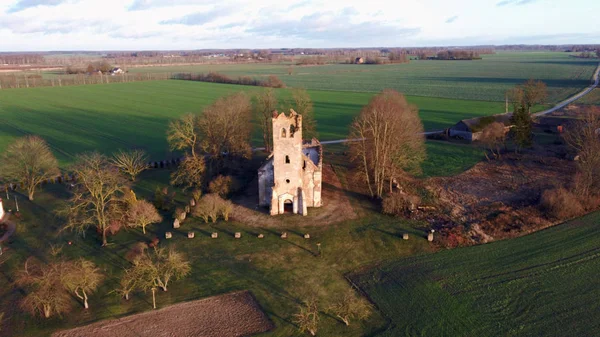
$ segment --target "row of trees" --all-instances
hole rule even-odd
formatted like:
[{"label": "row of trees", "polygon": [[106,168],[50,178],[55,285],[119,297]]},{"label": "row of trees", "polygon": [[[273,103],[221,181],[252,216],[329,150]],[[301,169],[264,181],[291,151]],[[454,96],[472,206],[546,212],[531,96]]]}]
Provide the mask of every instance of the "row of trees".
[{"label": "row of trees", "polygon": [[[338,299],[329,306],[324,309],[324,312],[338,319],[348,327],[353,320],[363,320],[369,317],[372,312],[372,306],[367,302],[359,297],[353,289],[349,288],[345,292],[341,293]],[[293,322],[298,325],[298,330],[303,333],[307,332],[314,337],[317,333],[320,320],[320,308],[319,303],[316,299],[312,298],[305,301],[299,306],[298,311],[293,317]]]},{"label": "row of trees", "polygon": [[92,73],[92,75],[88,75],[84,73],[77,73],[73,75],[59,75],[49,78],[44,78],[38,74],[33,74],[25,72],[15,72],[0,75],[0,89],[24,88],[37,87],[57,87],[78,85],[135,82],[153,80],[168,80],[172,78],[170,73],[124,73],[118,76],[113,76],[109,75]]},{"label": "row of trees", "polygon": [[[81,258],[71,261],[56,258],[63,248],[53,247],[51,253],[54,260],[48,263],[39,263],[30,258],[25,262],[24,269],[18,273],[15,284],[25,290],[25,295],[20,304],[21,308],[32,315],[48,318],[70,312],[73,306],[72,296],[78,298],[85,309],[89,309],[89,296],[97,290],[104,280],[103,272],[92,261]],[[159,288],[166,292],[171,281],[180,279],[188,275],[191,271],[191,267],[184,255],[172,248],[156,248],[150,249],[145,249],[136,256],[129,267],[125,268],[118,285],[112,292],[120,295],[129,300],[131,294],[137,291],[144,292],[151,291],[153,300],[153,308],[156,308],[156,292]]]},{"label": "row of trees", "polygon": [[202,73],[177,73],[173,75],[173,79],[218,83],[242,85],[259,86],[275,88],[286,88],[285,83],[278,78],[277,76],[273,75],[268,76],[267,79],[263,80],[258,79],[247,76],[241,76],[237,78],[232,78],[224,74],[216,72],[210,72],[206,74]]}]

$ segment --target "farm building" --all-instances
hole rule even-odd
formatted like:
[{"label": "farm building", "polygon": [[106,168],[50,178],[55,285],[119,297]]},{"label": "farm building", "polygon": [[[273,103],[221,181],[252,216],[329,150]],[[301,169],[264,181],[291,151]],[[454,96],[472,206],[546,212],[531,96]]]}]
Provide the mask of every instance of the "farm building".
[{"label": "farm building", "polygon": [[275,111],[272,118],[273,128],[273,151],[264,164],[258,169],[259,197],[259,206],[269,206],[271,215],[283,214],[287,211],[296,214],[307,215],[307,207],[320,207],[322,203],[321,199],[322,177],[322,147],[319,141],[314,138],[310,141],[302,141],[302,116],[291,110],[291,114],[287,116],[283,113],[279,114]]},{"label": "farm building", "polygon": [[448,134],[450,137],[474,141],[479,140],[485,127],[495,122],[500,122],[504,124],[508,130],[511,124],[511,119],[512,113],[507,114],[501,114],[495,115],[461,120],[455,125],[448,129]]},{"label": "farm building", "polygon": [[355,60],[355,64],[363,64],[364,62],[364,58],[360,57],[357,57]]}]

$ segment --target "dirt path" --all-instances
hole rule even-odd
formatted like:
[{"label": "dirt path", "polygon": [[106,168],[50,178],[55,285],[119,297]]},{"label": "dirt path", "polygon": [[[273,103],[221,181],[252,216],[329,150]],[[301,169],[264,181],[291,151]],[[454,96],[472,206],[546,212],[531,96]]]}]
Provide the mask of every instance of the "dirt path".
[{"label": "dirt path", "polygon": [[227,337],[248,336],[270,330],[275,326],[262,311],[252,295],[248,292],[244,291],[174,305],[161,309],[112,320],[108,320],[69,330],[55,332],[52,337],[158,337]]}]

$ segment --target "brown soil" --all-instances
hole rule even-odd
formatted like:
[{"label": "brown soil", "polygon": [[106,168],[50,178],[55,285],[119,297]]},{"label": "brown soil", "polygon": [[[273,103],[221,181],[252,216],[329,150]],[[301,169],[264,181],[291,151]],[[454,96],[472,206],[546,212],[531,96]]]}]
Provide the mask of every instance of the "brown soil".
[{"label": "brown soil", "polygon": [[457,176],[430,179],[430,185],[435,187],[440,201],[447,211],[438,224],[444,226],[443,221],[466,224],[470,230],[469,234],[475,242],[485,242],[520,235],[552,225],[554,220],[548,218],[538,207],[540,195],[544,190],[560,186],[568,185],[575,169],[573,162],[560,158],[530,154],[518,156],[510,154],[499,160],[479,163],[469,170]]},{"label": "brown soil", "polygon": [[319,208],[308,208],[308,214],[306,217],[295,215],[282,215],[273,217],[268,214],[268,209],[257,206],[258,192],[258,184],[257,180],[253,181],[243,195],[243,196],[234,200],[235,206],[230,219],[242,222],[247,225],[251,226],[268,227],[279,227],[287,225],[325,225],[342,221],[356,218],[357,214],[353,208],[339,179],[330,165],[323,165],[323,179],[322,194],[323,206]]},{"label": "brown soil", "polygon": [[149,337],[200,337],[222,337],[247,336],[267,331],[275,327],[260,308],[258,304],[249,292],[239,292],[190,302],[173,305],[166,308],[113,320],[102,321],[89,325],[55,333],[51,337],[136,337],[140,336]]}]

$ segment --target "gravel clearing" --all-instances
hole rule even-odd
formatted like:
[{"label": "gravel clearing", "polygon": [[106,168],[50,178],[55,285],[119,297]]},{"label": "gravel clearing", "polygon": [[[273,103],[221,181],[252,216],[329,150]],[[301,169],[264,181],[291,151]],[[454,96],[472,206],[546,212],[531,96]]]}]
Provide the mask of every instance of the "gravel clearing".
[{"label": "gravel clearing", "polygon": [[267,331],[273,328],[273,324],[260,308],[253,296],[249,292],[243,291],[174,305],[161,309],[112,320],[108,320],[69,330],[61,331],[53,334],[52,337],[173,337],[222,337],[247,336]]}]

